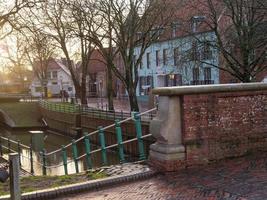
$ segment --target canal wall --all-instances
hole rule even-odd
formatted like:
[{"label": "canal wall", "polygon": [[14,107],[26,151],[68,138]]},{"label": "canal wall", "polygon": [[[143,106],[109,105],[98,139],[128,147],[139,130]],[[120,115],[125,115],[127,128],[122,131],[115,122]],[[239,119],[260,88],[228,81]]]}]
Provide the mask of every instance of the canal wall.
[{"label": "canal wall", "polygon": [[28,129],[26,130],[35,129],[44,129],[45,127],[41,120],[42,117],[39,111],[38,103],[32,102],[12,102],[8,103],[4,102],[5,103],[0,103],[0,123],[1,123],[9,128],[14,129]]},{"label": "canal wall", "polygon": [[41,114],[48,127],[48,129],[58,132],[64,135],[74,137],[74,138],[77,137],[77,133],[75,130],[76,127],[81,127],[80,118],[80,114],[73,113],[69,113],[59,112],[48,110],[41,107],[39,107]]}]

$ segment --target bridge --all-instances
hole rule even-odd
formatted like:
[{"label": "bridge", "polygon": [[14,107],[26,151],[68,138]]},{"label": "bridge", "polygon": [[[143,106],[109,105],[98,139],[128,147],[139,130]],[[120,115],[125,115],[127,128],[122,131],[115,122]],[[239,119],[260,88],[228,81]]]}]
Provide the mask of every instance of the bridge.
[{"label": "bridge", "polygon": [[[62,167],[65,174],[69,174],[71,166],[75,169],[74,173],[79,173],[81,170],[78,163],[81,159],[85,159],[86,163],[85,170],[93,167],[92,158],[96,153],[100,153],[102,165],[109,165],[107,151],[111,150],[117,153],[121,163],[126,162],[125,155],[125,145],[135,143],[135,147],[138,151],[138,160],[145,160],[149,157],[149,163],[155,168],[161,171],[176,171],[182,168],[194,165],[204,164],[231,157],[244,156],[247,152],[262,151],[267,151],[266,129],[267,119],[266,115],[267,107],[267,84],[257,83],[251,83],[249,84],[235,84],[204,86],[191,86],[167,88],[161,88],[154,90],[155,94],[159,95],[159,109],[156,116],[150,123],[150,133],[143,132],[141,124],[141,117],[157,110],[157,108],[152,109],[142,113],[132,113],[130,117],[120,120],[116,120],[115,123],[105,127],[100,127],[95,131],[89,133],[85,132],[83,136],[76,140],[51,152],[47,152],[44,148],[41,153],[41,160],[33,160],[32,162],[42,166],[42,174],[47,176],[47,171],[53,168]],[[134,122],[136,137],[129,139],[122,137],[122,132],[121,125],[130,121]],[[110,145],[106,145],[105,138],[105,131],[115,128],[116,142]],[[151,145],[149,155],[145,152],[143,140],[150,137],[156,138],[156,143]],[[61,155],[62,163],[58,165],[51,165],[47,160],[57,154]],[[97,137],[99,142],[97,149],[91,149],[92,145],[91,141],[92,137]],[[77,146],[83,145],[86,152],[78,152]],[[67,158],[67,152],[71,152],[71,158]]]}]

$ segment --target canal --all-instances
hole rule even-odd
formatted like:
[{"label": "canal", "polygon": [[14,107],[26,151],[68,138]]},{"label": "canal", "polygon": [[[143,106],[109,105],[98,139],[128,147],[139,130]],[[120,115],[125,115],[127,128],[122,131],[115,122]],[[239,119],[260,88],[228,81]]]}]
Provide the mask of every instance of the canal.
[{"label": "canal", "polygon": [[[42,158],[40,154],[41,149],[42,145],[46,150],[46,152],[50,152],[54,151],[71,142],[73,138],[68,137],[54,132],[46,131],[44,134],[43,141],[33,141],[33,163],[34,175],[42,175]],[[64,175],[64,169],[63,165],[62,152],[60,151],[55,154],[48,156],[46,161],[48,166],[54,166],[47,168],[47,175]],[[7,129],[0,127],[0,135],[11,139],[16,141],[20,141],[24,145],[30,146],[32,139],[32,134],[28,131],[15,131]],[[26,147],[21,147],[21,164],[22,168],[29,172],[31,168],[30,161],[30,152]],[[107,151],[108,165],[119,163],[118,155],[115,148],[114,151]],[[70,161],[73,159],[72,154],[71,148],[67,148],[67,156],[69,161],[68,168],[68,174],[75,173],[75,163]],[[91,156],[93,167],[98,167],[102,165],[101,152],[97,152]],[[85,146],[83,141],[81,141],[77,144],[78,150],[78,154],[79,156],[85,153]],[[83,157],[78,163],[79,171],[84,171],[86,168],[86,161]],[[17,151],[17,145],[12,144],[11,146],[13,150]],[[1,143],[2,145],[7,146],[7,142],[2,140]],[[99,148],[95,145],[91,145],[92,150]],[[135,159],[129,156],[125,159],[130,160]],[[4,156],[7,156],[8,152],[4,152]]]}]

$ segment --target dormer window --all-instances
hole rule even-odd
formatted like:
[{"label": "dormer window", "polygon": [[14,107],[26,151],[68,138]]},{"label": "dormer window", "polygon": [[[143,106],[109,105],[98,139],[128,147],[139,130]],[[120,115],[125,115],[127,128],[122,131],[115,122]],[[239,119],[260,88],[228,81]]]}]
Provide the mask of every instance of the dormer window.
[{"label": "dormer window", "polygon": [[142,32],[137,32],[136,35],[136,39],[137,41],[141,40],[143,35]]},{"label": "dormer window", "polygon": [[172,36],[173,38],[177,36],[177,32],[180,25],[180,24],[177,20],[176,22],[172,22],[171,26],[172,28]]},{"label": "dormer window", "polygon": [[203,22],[205,22],[203,21],[207,18],[204,16],[193,16],[191,19],[192,28],[192,32],[194,33],[198,31],[199,25]]},{"label": "dormer window", "polygon": [[164,28],[160,27],[157,27],[153,28],[150,32],[150,37],[153,39],[157,39],[155,40],[159,39],[159,37],[163,34]]}]

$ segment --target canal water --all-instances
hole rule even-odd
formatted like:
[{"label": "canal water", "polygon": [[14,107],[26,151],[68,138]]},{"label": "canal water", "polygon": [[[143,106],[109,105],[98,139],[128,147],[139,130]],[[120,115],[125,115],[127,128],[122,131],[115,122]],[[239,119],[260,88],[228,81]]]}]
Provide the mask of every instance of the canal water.
[{"label": "canal water", "polygon": [[[47,152],[51,152],[58,149],[63,145],[69,144],[71,142],[72,138],[48,131],[44,133],[44,143],[39,145],[41,146],[43,145]],[[57,153],[46,157],[47,165],[53,167],[48,167],[47,172],[48,175],[64,175],[64,170],[62,157],[62,153],[61,151]],[[32,138],[32,134],[28,131],[13,131],[0,127],[0,135],[11,139],[17,141],[19,140],[21,143],[30,146]],[[42,168],[41,164],[42,162],[42,158],[40,154],[40,147],[38,150],[38,142],[32,145],[36,147],[33,149],[33,166],[35,175],[42,175]],[[30,159],[30,152],[27,148],[21,147],[21,164],[22,168],[29,172],[31,168],[29,157]],[[67,157],[70,162],[68,165],[68,173],[70,174],[75,173],[75,163],[70,161],[73,160],[71,146],[65,150],[67,150]],[[107,151],[108,164],[118,164],[119,162],[118,154],[114,148],[114,151]],[[101,156],[101,152],[97,152],[91,156],[93,167],[100,167],[102,164]],[[77,145],[78,149],[78,156],[79,156],[85,153],[85,148],[84,141],[80,141]],[[78,161],[79,171],[84,171],[86,168],[86,162],[85,157]],[[12,144],[12,149],[17,150],[17,145]],[[95,145],[91,145],[92,150],[99,148]],[[4,145],[4,141],[0,141],[3,145],[7,146],[7,141]],[[130,157],[125,158],[130,160]],[[5,155],[7,157],[7,151]]]}]

